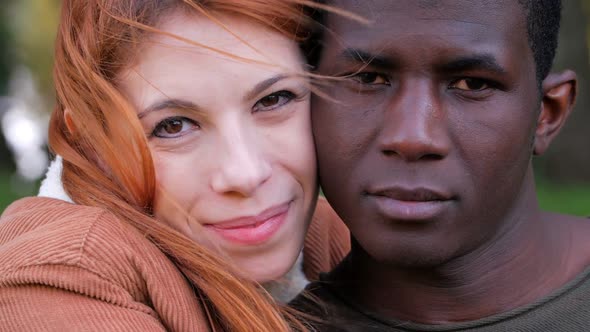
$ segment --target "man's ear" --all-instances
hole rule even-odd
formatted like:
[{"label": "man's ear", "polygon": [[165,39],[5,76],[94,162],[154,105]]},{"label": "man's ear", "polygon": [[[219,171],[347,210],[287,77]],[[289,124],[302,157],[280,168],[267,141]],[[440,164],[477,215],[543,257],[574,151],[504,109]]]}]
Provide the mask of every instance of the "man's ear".
[{"label": "man's ear", "polygon": [[557,73],[550,73],[542,83],[542,97],[541,110],[538,118],[534,144],[534,155],[540,155],[544,153],[565,123],[573,108],[577,92],[577,78],[575,73],[570,70]]},{"label": "man's ear", "polygon": [[76,130],[72,116],[73,116],[71,110],[67,108],[64,111],[64,118],[65,124],[70,134],[74,134]]}]

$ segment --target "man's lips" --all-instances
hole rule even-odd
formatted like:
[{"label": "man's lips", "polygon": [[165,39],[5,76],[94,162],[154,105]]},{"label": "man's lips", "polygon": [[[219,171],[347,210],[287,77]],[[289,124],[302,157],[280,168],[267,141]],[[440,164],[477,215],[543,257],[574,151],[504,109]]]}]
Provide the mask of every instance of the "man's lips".
[{"label": "man's lips", "polygon": [[453,195],[440,190],[426,188],[424,187],[407,188],[403,187],[388,187],[390,188],[368,190],[367,193],[370,195],[393,199],[400,201],[413,202],[443,201],[445,201],[453,199]]},{"label": "man's lips", "polygon": [[422,187],[415,187],[411,188],[405,187],[389,187],[387,188],[366,191],[366,193],[372,200],[376,206],[379,213],[387,218],[392,220],[409,221],[422,221],[431,220],[444,212],[449,208],[450,204],[456,197],[444,191]]}]

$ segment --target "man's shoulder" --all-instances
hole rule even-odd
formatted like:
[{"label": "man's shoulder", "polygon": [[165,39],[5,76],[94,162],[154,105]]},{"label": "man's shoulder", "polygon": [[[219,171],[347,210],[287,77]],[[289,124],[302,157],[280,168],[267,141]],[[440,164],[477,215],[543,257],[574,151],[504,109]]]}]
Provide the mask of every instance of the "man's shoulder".
[{"label": "man's shoulder", "polygon": [[288,305],[302,312],[314,316],[322,317],[327,315],[332,307],[333,307],[337,304],[331,293],[326,287],[324,281],[314,281],[307,285],[304,291],[291,301]]},{"label": "man's shoulder", "polygon": [[303,314],[303,319],[318,332],[360,332],[397,331],[365,315],[346,302],[335,292],[331,288],[329,282],[323,281],[318,281],[309,284],[302,293],[289,303],[290,306]]},{"label": "man's shoulder", "polygon": [[568,264],[574,272],[583,270],[590,267],[590,240],[590,218],[549,212],[543,212],[542,217],[545,222],[551,229],[550,234],[562,241],[567,250],[569,257],[567,258]]},{"label": "man's shoulder", "polygon": [[307,287],[306,291],[293,300],[289,305],[302,312],[309,325],[321,332],[374,332],[381,331],[437,331],[442,332],[461,331],[486,332],[509,331],[521,331],[525,332],[548,331],[560,332],[565,331],[585,331],[590,323],[590,267],[562,288],[534,303],[503,313],[473,321],[441,325],[428,325],[379,317],[367,311],[358,310],[353,303],[348,302],[331,289],[329,283],[319,282],[312,283]]},{"label": "man's shoulder", "polygon": [[309,284],[304,291],[289,303],[289,306],[295,309],[302,314],[303,318],[315,331],[324,332],[335,332],[340,331],[337,327],[333,326],[334,317],[337,317],[339,312],[339,304],[333,297],[329,290],[325,286],[323,281],[317,281]]}]

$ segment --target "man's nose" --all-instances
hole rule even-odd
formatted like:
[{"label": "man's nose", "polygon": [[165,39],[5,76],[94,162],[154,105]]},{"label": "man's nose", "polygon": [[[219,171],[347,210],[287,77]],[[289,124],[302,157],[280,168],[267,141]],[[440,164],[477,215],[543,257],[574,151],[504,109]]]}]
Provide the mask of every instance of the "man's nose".
[{"label": "man's nose", "polygon": [[451,143],[446,122],[446,117],[438,91],[427,80],[413,82],[401,87],[397,94],[393,97],[384,113],[384,121],[378,139],[380,151],[387,156],[396,156],[407,162],[413,162],[425,160],[441,160],[449,153]]}]

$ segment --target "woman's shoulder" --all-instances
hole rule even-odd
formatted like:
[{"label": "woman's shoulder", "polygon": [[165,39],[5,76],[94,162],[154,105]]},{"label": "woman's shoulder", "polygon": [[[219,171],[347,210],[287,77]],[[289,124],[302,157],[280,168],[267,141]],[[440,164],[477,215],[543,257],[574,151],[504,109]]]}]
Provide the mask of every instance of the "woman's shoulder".
[{"label": "woman's shoulder", "polygon": [[[17,310],[20,314],[13,315],[14,325],[26,323],[32,309],[50,314],[59,310],[81,322],[96,318],[99,327],[103,319],[88,313],[100,308],[110,317],[121,317],[114,326],[120,327],[135,319],[143,323],[161,325],[174,330],[183,329],[178,327],[187,324],[198,325],[203,324],[198,298],[171,260],[141,233],[124,223],[109,211],[98,208],[72,204],[54,199],[36,197],[17,201],[7,208],[0,219],[0,312],[3,305],[8,305],[7,310]],[[53,305],[41,305],[54,298]],[[185,314],[180,314],[171,308],[182,310]],[[21,299],[15,304],[11,299]]]},{"label": "woman's shoulder", "polygon": [[146,255],[158,255],[157,248],[136,231],[122,223],[115,215],[104,209],[74,204],[51,198],[32,197],[16,201],[5,210],[0,219],[0,276],[7,276],[25,270],[33,268],[37,271],[44,267],[56,267],[84,269],[99,276],[116,282],[118,274],[127,274],[127,277],[132,276],[132,271],[120,271],[128,266],[137,265],[137,260]]},{"label": "woman's shoulder", "polygon": [[305,241],[303,266],[305,274],[310,280],[318,280],[319,273],[331,271],[350,251],[350,237],[348,229],[329,204],[325,198],[319,197],[314,214],[311,221]]},{"label": "woman's shoulder", "polygon": [[39,197],[29,197],[14,202],[3,212],[0,218],[0,248],[5,249],[17,243],[25,243],[32,249],[38,246],[44,248],[47,254],[43,257],[51,256],[49,249],[55,246],[61,252],[69,252],[74,247],[73,253],[77,255],[84,254],[83,247],[94,244],[89,239],[93,233],[108,231],[103,236],[104,241],[133,237],[133,232],[113,214],[105,209],[69,203],[58,199]]},{"label": "woman's shoulder", "polygon": [[[25,250],[29,259],[19,260],[20,264],[27,265],[35,262],[40,263],[57,259],[63,262],[76,261],[83,252],[84,240],[95,224],[114,224],[116,218],[103,209],[73,204],[56,199],[37,197],[29,197],[17,201],[8,206],[0,218],[0,255],[15,254],[21,249]],[[39,247],[45,254],[39,257],[32,255]],[[2,263],[2,268],[6,268],[6,264]]]}]

